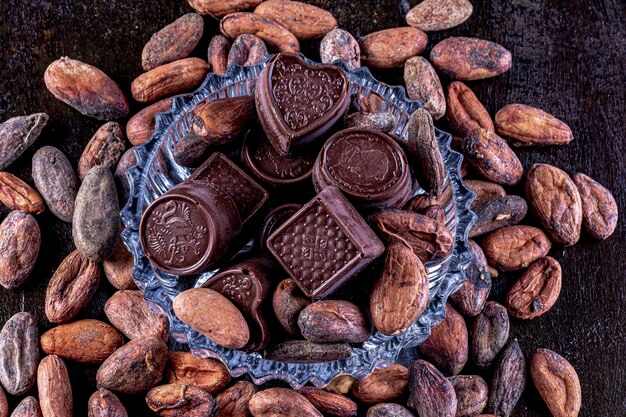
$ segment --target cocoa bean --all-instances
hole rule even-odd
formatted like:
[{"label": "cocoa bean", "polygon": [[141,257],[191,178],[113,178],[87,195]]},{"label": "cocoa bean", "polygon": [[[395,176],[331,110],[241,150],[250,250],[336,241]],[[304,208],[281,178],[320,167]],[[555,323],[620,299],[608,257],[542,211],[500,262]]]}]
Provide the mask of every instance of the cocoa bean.
[{"label": "cocoa bean", "polygon": [[19,178],[7,172],[0,172],[0,201],[11,210],[19,210],[34,214],[40,214],[45,210],[45,206],[42,197],[35,189]]},{"label": "cocoa bean", "polygon": [[467,279],[459,289],[454,293],[450,297],[453,302],[461,314],[468,317],[473,317],[479,314],[483,309],[491,290],[492,282],[488,269],[487,261],[481,248],[476,242],[469,240],[469,246],[473,259],[464,272]]},{"label": "cocoa bean", "polygon": [[414,7],[407,13],[406,18],[407,23],[411,26],[416,27],[424,31],[438,31],[452,28],[461,24],[467,20],[471,15],[473,10],[472,4],[467,0],[425,0]]},{"label": "cocoa bean", "polygon": [[100,388],[90,396],[88,403],[88,417],[128,417],[127,411],[117,396],[107,389]]},{"label": "cocoa bean", "polygon": [[588,176],[582,173],[578,173],[574,175],[573,179],[577,187],[581,198],[583,218],[583,226],[589,235],[597,239],[606,239],[613,233],[617,225],[618,217],[618,209],[616,201],[610,191]]},{"label": "cocoa bean", "polygon": [[198,357],[191,353],[187,352],[170,352],[168,364],[164,372],[164,381],[170,384],[177,384],[194,386],[214,395],[221,391],[230,382],[230,373],[227,367],[219,361],[215,360]]},{"label": "cocoa bean", "polygon": [[298,316],[303,309],[310,304],[310,300],[306,298],[294,281],[289,278],[280,282],[275,289],[272,300],[273,309],[277,319],[285,331],[294,336],[299,333],[298,320]]},{"label": "cocoa bean", "polygon": [[368,409],[366,417],[415,417],[409,410],[402,406],[398,404],[390,403],[380,403]]},{"label": "cocoa bean", "polygon": [[314,387],[304,387],[299,391],[316,409],[324,414],[339,417],[350,417],[357,414],[357,404],[353,401],[345,396],[333,393]]},{"label": "cocoa bean", "polygon": [[472,90],[463,83],[458,81],[454,81],[449,84],[447,88],[447,99],[446,116],[453,132],[461,136],[464,136],[477,129],[482,128],[487,130],[494,131],[495,129],[493,122],[488,112]]},{"label": "cocoa bean", "polygon": [[263,0],[188,0],[189,5],[200,14],[205,15],[211,15],[217,17],[222,17],[230,13],[252,9],[261,3]]},{"label": "cocoa bean", "polygon": [[172,97],[168,97],[157,102],[143,109],[130,118],[126,126],[126,135],[131,144],[135,146],[143,144],[152,136],[156,123],[156,114],[167,112],[171,109]]},{"label": "cocoa bean", "polygon": [[131,253],[126,248],[122,240],[118,239],[112,255],[103,262],[103,269],[106,277],[111,285],[120,290],[132,289],[136,288],[132,275],[134,258]]},{"label": "cocoa bean", "polygon": [[512,226],[496,230],[486,235],[481,242],[481,246],[488,261],[489,265],[494,266],[503,271],[513,271],[525,268],[531,263],[536,260],[547,255],[551,247],[551,243],[545,233],[539,229],[531,226]]},{"label": "cocoa bean", "polygon": [[215,417],[246,417],[250,416],[248,405],[253,396],[258,391],[255,385],[246,381],[237,381],[234,385],[218,394],[216,397],[216,401],[218,406],[218,411]]},{"label": "cocoa bean", "polygon": [[339,300],[322,300],[313,303],[304,308],[301,312],[298,319],[298,325],[303,336],[310,341],[320,343],[361,343],[366,341],[371,335],[370,325],[366,318],[357,306],[347,301]]},{"label": "cocoa bean", "polygon": [[377,68],[390,68],[403,66],[408,59],[423,52],[427,43],[427,38],[426,34],[417,28],[407,27],[400,27],[383,30],[369,34],[359,40],[359,44],[361,51],[361,61],[366,65]]},{"label": "cocoa bean", "polygon": [[320,57],[322,63],[330,63],[335,61],[342,60],[349,69],[356,69],[361,67],[360,47],[356,39],[348,32],[342,29],[336,28],[326,34],[320,44]]},{"label": "cocoa bean", "polygon": [[581,389],[578,376],[572,365],[564,358],[558,354],[548,349],[539,349],[531,356],[530,363],[530,373],[535,386],[554,417],[574,417],[578,416],[581,406]]},{"label": "cocoa bean", "polygon": [[304,396],[293,390],[285,388],[271,388],[258,392],[253,396],[249,404],[250,413],[255,417],[322,417],[322,415]]},{"label": "cocoa bean", "polygon": [[350,375],[339,375],[331,380],[328,384],[324,389],[330,392],[343,395],[350,393],[357,379]]},{"label": "cocoa bean", "polygon": [[127,394],[135,394],[148,390],[161,380],[163,371],[166,365],[168,356],[168,350],[166,345],[159,337],[151,336],[132,340],[112,354],[99,368],[96,375],[96,380],[99,388],[105,388],[110,390]]},{"label": "cocoa bean", "polygon": [[241,97],[227,98],[219,99],[198,105],[194,108],[192,118],[193,132],[202,140],[213,146],[218,146],[228,144],[241,137],[249,128],[251,122],[256,118],[256,110],[254,96],[243,96]]},{"label": "cocoa bean", "polygon": [[104,308],[104,312],[111,323],[127,337],[133,339],[151,336],[156,336],[164,341],[168,340],[169,319],[163,314],[154,312],[148,306],[141,291],[127,290],[122,290],[114,293],[105,304]]},{"label": "cocoa bean", "polygon": [[425,109],[431,114],[433,119],[439,119],[446,113],[446,102],[441,82],[435,70],[429,62],[423,57],[419,56],[415,56],[407,60],[404,65],[404,80],[408,97],[414,100],[418,100],[422,101]]},{"label": "cocoa bean", "polygon": [[383,271],[380,278],[374,285],[370,294],[370,312],[376,329],[383,334],[390,335],[403,333],[417,320],[427,306],[429,295],[428,274],[423,264],[410,248],[400,243],[393,243],[388,248]]},{"label": "cocoa bean", "polygon": [[95,166],[86,175],[80,187],[76,197],[72,229],[72,233],[75,246],[86,258],[98,262],[108,258],[113,253],[121,224],[118,199],[113,176],[108,168],[101,166]]},{"label": "cocoa bean", "polygon": [[45,302],[45,312],[48,320],[54,323],[63,323],[70,320],[86,307],[97,290],[100,278],[100,270],[99,265],[95,262],[87,259],[75,250],[64,259],[55,272],[48,285]]},{"label": "cocoa bean", "polygon": [[191,129],[175,144],[171,154],[176,163],[182,166],[194,168],[200,166],[208,157],[210,155],[213,148],[212,144],[205,142]]},{"label": "cocoa bean", "polygon": [[173,306],[174,313],[183,322],[204,335],[212,339],[217,343],[227,348],[239,349],[246,345],[250,337],[250,331],[245,319],[242,314],[232,302],[218,292],[207,288],[194,288],[181,293],[174,299]]},{"label": "cocoa bean", "polygon": [[566,246],[570,246],[579,241],[582,223],[582,201],[576,185],[565,172],[553,166],[545,164],[534,164],[528,172],[525,185],[527,198],[538,220],[554,242]]},{"label": "cocoa bean", "polygon": [[0,385],[0,417],[8,417],[9,409],[9,408],[5,392],[4,391]]},{"label": "cocoa bean", "polygon": [[480,39],[464,37],[449,37],[435,45],[430,54],[430,60],[437,69],[450,78],[458,80],[477,80],[496,76],[508,71],[512,64],[512,57],[510,52],[502,46],[496,43]]},{"label": "cocoa bean", "polygon": [[352,354],[352,349],[349,344],[341,343],[317,343],[306,340],[292,340],[280,343],[272,347],[267,351],[266,358],[273,361],[296,363],[306,363],[329,362],[348,358]]},{"label": "cocoa bean", "polygon": [[7,216],[0,224],[0,285],[9,290],[14,289],[22,285],[29,277],[33,269],[39,253],[41,242],[41,233],[37,222],[33,216],[25,212],[19,211],[12,211]]},{"label": "cocoa bean", "polygon": [[332,30],[337,26],[337,21],[331,13],[323,9],[310,4],[297,1],[285,0],[272,0],[263,2],[254,10],[254,13],[273,20],[284,27],[292,33],[300,40],[309,40],[323,36]]},{"label": "cocoa bean", "polygon": [[30,396],[23,399],[16,407],[10,417],[42,417],[40,406],[38,400],[34,397]]},{"label": "cocoa bean", "polygon": [[439,324],[432,328],[430,336],[418,347],[424,359],[432,363],[445,374],[450,375],[456,375],[461,371],[467,362],[469,345],[468,342],[468,333],[464,318],[454,308],[451,304],[446,304],[446,316]]},{"label": "cocoa bean", "polygon": [[377,130],[383,132],[390,132],[394,130],[398,122],[392,112],[357,112],[348,114],[344,118],[344,123],[346,128],[355,127]]},{"label": "cocoa bean", "polygon": [[526,380],[526,365],[523,353],[517,341],[513,339],[500,355],[494,371],[488,403],[487,412],[499,416],[506,417],[510,416],[521,396],[525,386]]},{"label": "cocoa bean", "polygon": [[150,39],[143,48],[142,55],[142,66],[145,71],[149,71],[159,66],[181,59],[188,57],[198,43],[203,33],[204,27],[204,22],[201,16],[195,13],[189,13],[182,16],[152,35]]},{"label": "cocoa bean", "polygon": [[30,313],[22,312],[14,315],[4,325],[0,333],[0,381],[7,392],[12,395],[19,396],[25,394],[35,385],[37,368],[39,363],[39,349],[37,323]]},{"label": "cocoa bean", "polygon": [[547,256],[534,261],[524,272],[508,291],[506,298],[506,303],[509,314],[517,318],[524,319],[532,319],[546,313],[556,302],[560,294],[561,286],[561,266],[554,258]]},{"label": "cocoa bean", "polygon": [[386,241],[390,243],[395,241],[399,241],[410,247],[422,262],[426,263],[432,260],[444,257],[448,255],[452,249],[454,242],[451,232],[434,219],[410,211],[394,210],[382,210],[371,217],[372,224],[383,236]]},{"label": "cocoa bean", "polygon": [[124,151],[125,145],[121,126],[116,122],[108,122],[99,128],[86,146],[78,162],[78,176],[82,181],[89,170],[95,166],[102,166],[111,169],[115,167]]},{"label": "cocoa bean", "polygon": [[418,109],[410,115],[407,128],[408,132],[408,152],[414,172],[420,185],[431,195],[436,198],[442,194],[447,174],[434,128],[432,117],[425,109]]},{"label": "cocoa bean", "polygon": [[457,404],[457,400],[454,388],[451,382],[431,364],[423,360],[416,360],[411,366],[409,373],[409,389],[410,395],[407,403],[409,407],[417,411],[420,417],[454,417],[456,412]]},{"label": "cocoa bean", "polygon": [[21,156],[25,150],[31,146],[39,136],[48,121],[49,117],[46,113],[38,113],[26,116],[17,116],[0,123],[0,170],[5,169]]},{"label": "cocoa bean", "polygon": [[476,198],[470,208],[475,209],[484,203],[499,197],[503,197],[507,194],[503,187],[497,184],[491,182],[479,180],[464,180],[465,185],[476,194]]},{"label": "cocoa bean", "polygon": [[487,405],[489,387],[484,379],[477,375],[457,375],[449,379],[454,388],[457,400],[457,406],[456,417],[474,417],[480,414]]},{"label": "cocoa bean", "polygon": [[509,337],[510,324],[507,310],[501,305],[492,301],[488,301],[483,310],[476,318],[472,324],[471,330],[470,349],[470,355],[473,362],[480,368],[488,368],[507,342]]},{"label": "cocoa bean", "polygon": [[41,410],[44,417],[73,417],[73,401],[72,390],[66,365],[61,358],[55,355],[51,355],[43,358],[39,365],[37,375],[37,383]]},{"label": "cocoa bean", "polygon": [[519,159],[503,139],[498,136],[492,131],[481,128],[471,132],[465,137],[461,139],[460,150],[465,156],[468,162],[473,169],[486,179],[499,184],[511,186],[516,184],[521,180],[523,173],[523,168]]},{"label": "cocoa bean", "polygon": [[214,415],[216,404],[215,399],[208,393],[196,387],[190,385],[172,384],[155,387],[150,390],[146,397],[146,403],[152,411],[164,417],[208,417]]},{"label": "cocoa bean", "polygon": [[227,67],[234,65],[247,66],[252,66],[262,63],[269,55],[267,49],[263,40],[256,36],[251,34],[243,34],[236,38],[233,43],[228,54]]},{"label": "cocoa bean", "polygon": [[219,34],[214,36],[213,37],[209,44],[207,52],[208,62],[213,73],[222,75],[225,74],[228,68],[228,57],[231,44],[230,40],[224,35]]},{"label": "cocoa bean", "polygon": [[500,197],[490,200],[475,208],[475,213],[477,217],[476,223],[472,227],[469,234],[470,238],[474,238],[500,228],[516,225],[526,216],[528,207],[524,198],[513,195]]},{"label": "cocoa bean", "polygon": [[368,376],[355,382],[352,392],[353,396],[361,403],[366,404],[373,404],[396,401],[403,397],[407,391],[409,374],[409,370],[405,367],[399,364],[393,364],[383,369],[376,369]]},{"label": "cocoa bean", "polygon": [[131,84],[131,92],[134,99],[140,102],[145,103],[150,102],[178,94],[192,91],[200,85],[204,80],[209,70],[209,66],[207,62],[198,58],[185,58],[166,64],[162,65],[138,76]]},{"label": "cocoa bean", "polygon": [[537,108],[521,104],[509,104],[498,111],[495,116],[495,123],[498,134],[511,139],[510,143],[514,146],[557,145],[569,143],[573,139],[573,135],[570,127],[555,117]]},{"label": "cocoa bean", "polygon": [[94,66],[66,57],[62,57],[49,65],[44,74],[44,81],[48,89],[56,98],[69,105],[84,115],[105,121],[119,119],[127,116],[129,111],[129,104],[124,94],[116,82],[103,72]]},{"label": "cocoa bean", "polygon": [[296,53],[300,51],[300,46],[297,38],[288,29],[271,19],[255,13],[241,12],[237,12],[226,15],[220,22],[220,32],[229,38],[234,39],[243,34],[252,34],[257,36],[263,40],[269,47],[276,51]]},{"label": "cocoa bean", "polygon": [[103,362],[115,351],[124,344],[124,340],[121,334],[109,325],[98,320],[89,319],[85,319],[55,327],[43,334],[40,340],[42,350],[48,355],[55,355],[70,360],[83,363],[95,363],[99,364]]},{"label": "cocoa bean", "polygon": [[78,180],[68,159],[60,150],[51,146],[44,146],[35,153],[32,159],[32,176],[34,184],[51,212],[60,219],[68,223],[72,221],[76,196],[79,186]]}]

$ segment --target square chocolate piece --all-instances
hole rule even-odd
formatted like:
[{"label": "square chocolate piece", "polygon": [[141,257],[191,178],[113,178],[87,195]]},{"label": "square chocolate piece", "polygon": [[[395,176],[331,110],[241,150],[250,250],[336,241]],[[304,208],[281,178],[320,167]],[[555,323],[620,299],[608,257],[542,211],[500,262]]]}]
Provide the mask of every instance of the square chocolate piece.
[{"label": "square chocolate piece", "polygon": [[384,245],[356,210],[336,187],[327,187],[291,217],[269,237],[267,247],[306,295],[312,298],[321,298],[326,297],[355,274],[384,252]]},{"label": "square chocolate piece", "polygon": [[269,196],[267,191],[227,157],[223,153],[216,152],[210,156],[208,160],[191,175],[187,180],[196,183],[203,183],[212,184],[220,188],[232,199],[239,211],[241,219],[241,224],[245,226],[248,221],[267,203]]}]

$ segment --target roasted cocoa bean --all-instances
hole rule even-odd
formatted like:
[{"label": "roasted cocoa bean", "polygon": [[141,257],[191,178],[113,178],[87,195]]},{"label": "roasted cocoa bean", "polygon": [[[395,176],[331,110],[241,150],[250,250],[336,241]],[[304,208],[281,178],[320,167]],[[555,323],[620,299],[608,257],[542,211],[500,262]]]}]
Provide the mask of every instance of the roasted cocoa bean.
[{"label": "roasted cocoa bean", "polygon": [[304,396],[293,390],[285,388],[270,388],[259,392],[254,395],[249,404],[249,410],[254,417],[322,417],[322,415]]},{"label": "roasted cocoa bean", "polygon": [[14,289],[22,285],[29,277],[33,269],[39,253],[41,242],[41,233],[37,222],[33,216],[23,211],[11,211],[0,225],[0,285],[9,290]]},{"label": "roasted cocoa bean", "polygon": [[423,264],[408,246],[400,243],[393,243],[388,247],[383,271],[380,278],[374,285],[370,294],[370,312],[375,326],[378,331],[386,335],[393,335],[405,332],[417,319],[427,306],[429,294],[428,274]]},{"label": "roasted cocoa bean", "polygon": [[460,288],[454,293],[450,297],[453,302],[461,314],[468,317],[473,317],[479,314],[483,309],[491,290],[492,282],[488,269],[487,261],[482,250],[478,244],[472,240],[468,240],[469,246],[473,259],[464,272],[467,279]]},{"label": "roasted cocoa bean", "polygon": [[5,323],[0,334],[0,381],[7,392],[12,395],[19,396],[25,394],[35,385],[37,368],[39,363],[39,345],[37,323],[30,313],[22,312],[14,315]]},{"label": "roasted cocoa bean", "polygon": [[528,207],[525,199],[521,197],[513,195],[500,197],[490,200],[475,208],[475,213],[477,217],[476,223],[472,227],[470,231],[470,238],[474,238],[500,228],[516,225],[526,216]]},{"label": "roasted cocoa bean", "polygon": [[254,35],[248,34],[243,34],[236,38],[233,43],[228,54],[227,67],[234,65],[247,66],[252,66],[262,63],[269,55],[266,46],[262,39]]},{"label": "roasted cocoa bean", "polygon": [[258,391],[255,385],[246,381],[237,381],[234,385],[218,394],[216,397],[216,401],[218,406],[218,411],[215,417],[246,417],[250,416],[248,405],[253,396]]},{"label": "roasted cocoa bean", "polygon": [[530,360],[530,373],[535,386],[554,417],[574,417],[578,416],[581,406],[581,389],[578,376],[572,365],[564,358],[551,350],[545,349],[539,349],[532,356]]},{"label": "roasted cocoa bean", "polygon": [[78,176],[82,181],[90,169],[95,166],[102,166],[111,169],[115,167],[124,151],[125,147],[123,135],[121,127],[117,122],[108,122],[99,128],[86,146],[78,162]]},{"label": "roasted cocoa bean", "polygon": [[298,318],[301,311],[311,303],[304,295],[292,279],[287,279],[280,282],[275,289],[272,300],[273,309],[276,316],[283,329],[293,336],[299,333]]},{"label": "roasted cocoa bean", "polygon": [[280,343],[272,347],[267,351],[266,358],[274,361],[300,363],[307,363],[328,362],[338,360],[345,359],[352,354],[352,349],[350,345],[346,343],[317,343],[306,340],[292,340]]},{"label": "roasted cocoa bean", "polygon": [[356,112],[345,115],[344,122],[346,128],[355,127],[377,130],[383,132],[390,132],[395,128],[397,121],[394,115],[390,112]]},{"label": "roasted cocoa bean", "polygon": [[58,149],[51,146],[44,146],[35,153],[32,159],[32,176],[34,184],[51,212],[60,219],[68,223],[72,221],[76,195],[79,187],[79,183],[75,173],[67,157]]},{"label": "roasted cocoa bean", "polygon": [[437,69],[450,78],[458,80],[477,80],[496,76],[508,71],[512,64],[512,54],[502,46],[496,43],[480,39],[464,37],[449,37],[435,45],[430,54],[430,60]]},{"label": "roasted cocoa bean", "polygon": [[506,196],[506,192],[503,187],[497,184],[491,182],[479,180],[464,180],[465,185],[476,194],[476,198],[470,208],[475,209],[484,203],[497,198]]},{"label": "roasted cocoa bean", "polygon": [[210,143],[203,141],[192,129],[185,134],[174,146],[172,153],[172,157],[176,163],[182,166],[194,168],[200,166],[209,156],[213,147]]},{"label": "roasted cocoa bean", "polygon": [[299,391],[316,409],[324,414],[339,417],[350,417],[356,415],[357,411],[357,404],[346,396],[333,393],[314,387],[304,387]]},{"label": "roasted cocoa bean", "polygon": [[34,397],[30,396],[23,399],[16,407],[10,417],[42,417],[40,406],[38,400]]},{"label": "roasted cocoa bean", "polygon": [[520,104],[509,104],[501,109],[497,112],[494,119],[497,131],[501,135],[507,138],[511,138],[510,143],[514,146],[557,145],[569,143],[573,138],[572,130],[566,124],[555,117],[537,108]]},{"label": "roasted cocoa bean", "polygon": [[142,66],[145,71],[149,71],[159,66],[181,59],[188,57],[198,43],[203,33],[204,27],[204,22],[201,16],[195,13],[189,13],[182,16],[152,35],[150,39],[143,48],[142,55]]},{"label": "roasted cocoa bean", "polygon": [[447,99],[446,116],[453,132],[461,136],[464,136],[477,129],[481,128],[493,131],[495,130],[493,122],[488,112],[472,90],[463,83],[458,81],[454,81],[449,84],[447,88]]},{"label": "roasted cocoa bean", "polygon": [[407,368],[399,364],[393,364],[383,369],[376,369],[368,376],[355,382],[352,392],[353,396],[361,403],[366,404],[375,404],[383,402],[390,402],[397,401],[406,394],[408,385],[409,371]]},{"label": "roasted cocoa bean", "polygon": [[477,375],[457,375],[449,379],[454,388],[457,400],[457,406],[456,417],[474,417],[478,415],[483,411],[487,404],[489,388],[484,379]]},{"label": "roasted cocoa bean", "polygon": [[583,214],[581,197],[575,184],[565,172],[553,166],[545,164],[534,164],[528,172],[525,185],[527,198],[537,218],[554,242],[566,246],[570,246],[579,241]]},{"label": "roasted cocoa bean", "polygon": [[218,146],[228,144],[241,137],[249,128],[251,123],[256,116],[256,110],[254,97],[250,96],[244,96],[240,97],[228,98],[219,99],[198,105],[194,108],[192,118],[193,131],[199,138],[213,146]]},{"label": "roasted cocoa bean", "polygon": [[356,39],[348,32],[342,29],[336,28],[325,35],[320,44],[320,57],[322,63],[329,63],[340,60],[344,61],[348,69],[356,69],[361,67],[360,47]]},{"label": "roasted cocoa bean", "polygon": [[451,304],[446,304],[446,316],[439,324],[432,328],[430,336],[418,347],[424,359],[432,363],[445,374],[450,375],[456,375],[462,370],[466,363],[468,358],[468,333],[464,318],[454,308]]},{"label": "roasted cocoa bean", "polygon": [[378,31],[367,35],[359,40],[359,44],[361,51],[361,59],[364,64],[371,67],[380,68],[390,68],[403,66],[408,59],[423,52],[427,43],[427,35],[419,29],[410,27],[399,27]]},{"label": "roasted cocoa bean", "polygon": [[0,172],[0,201],[11,210],[19,210],[34,214],[40,214],[45,210],[45,206],[42,197],[35,189],[19,178],[7,172]]},{"label": "roasted cocoa bean", "polygon": [[25,150],[31,146],[39,136],[48,121],[49,117],[46,113],[38,113],[26,116],[17,116],[0,123],[0,170],[5,169],[21,156]]},{"label": "roasted cocoa bean", "polygon": [[442,194],[446,177],[446,170],[440,150],[439,145],[434,128],[432,117],[425,109],[418,109],[411,114],[408,123],[408,152],[414,172],[420,185],[431,195],[436,198]]},{"label": "roasted cocoa bean", "polygon": [[87,259],[75,250],[64,259],[55,272],[48,285],[45,302],[45,312],[48,320],[54,323],[63,323],[70,320],[86,307],[97,290],[100,279],[100,270],[99,265],[95,262]]},{"label": "roasted cocoa bean", "polygon": [[424,57],[417,56],[408,59],[404,65],[404,80],[408,97],[414,100],[419,100],[423,102],[424,108],[431,114],[433,119],[439,119],[446,113],[446,102],[441,82],[435,70],[432,66]]},{"label": "roasted cocoa bean", "polygon": [[153,312],[148,306],[141,291],[127,290],[121,290],[113,294],[106,303],[104,307],[104,312],[110,322],[128,338],[133,339],[151,336],[156,336],[160,338],[164,341],[168,341],[169,327],[169,320],[165,314]]},{"label": "roasted cocoa bean", "polygon": [[300,47],[298,39],[288,29],[271,19],[255,13],[242,12],[230,13],[222,19],[220,23],[220,32],[232,39],[244,34],[252,34],[257,36],[263,40],[271,49],[282,52],[287,52],[296,53],[300,51]]},{"label": "roasted cocoa bean", "polygon": [[402,406],[398,404],[390,403],[381,403],[371,407],[368,409],[366,417],[416,417],[409,410]]},{"label": "roasted cocoa bean", "polygon": [[230,373],[227,367],[222,363],[216,360],[197,357],[193,354],[189,352],[170,352],[168,364],[164,372],[164,381],[170,384],[192,385],[214,395],[221,391],[230,381]]},{"label": "roasted cocoa bean", "polygon": [[573,179],[577,187],[581,198],[583,218],[582,224],[588,234],[597,239],[605,239],[613,233],[617,225],[618,219],[618,208],[615,199],[609,190],[585,174],[579,173],[574,175]]},{"label": "roasted cocoa bean", "polygon": [[252,9],[261,3],[263,0],[188,0],[189,5],[200,14],[205,15],[211,15],[217,17],[222,17],[230,13]]},{"label": "roasted cocoa bean", "polygon": [[366,341],[371,335],[370,324],[358,306],[343,300],[322,300],[313,303],[304,308],[301,312],[298,319],[298,325],[303,336],[310,341],[320,343],[361,343]]},{"label": "roasted cocoa bean", "polygon": [[120,290],[132,289],[136,288],[132,275],[134,258],[131,253],[126,248],[122,240],[118,238],[113,254],[103,262],[103,269],[106,277],[111,285]]},{"label": "roasted cocoa bean", "polygon": [[339,375],[331,380],[328,384],[324,389],[330,392],[344,395],[350,393],[357,379],[350,375]]},{"label": "roasted cocoa bean", "polygon": [[216,404],[215,400],[212,395],[196,387],[189,385],[171,384],[155,387],[149,391],[146,397],[146,402],[149,408],[154,412],[164,417],[208,417],[214,415]]},{"label": "roasted cocoa bean", "polygon": [[207,52],[208,62],[213,73],[221,75],[225,74],[228,68],[228,57],[231,44],[230,40],[224,35],[219,34],[214,36],[213,37],[209,44]]},{"label": "roasted cocoa bean", "polygon": [[469,18],[473,10],[472,4],[467,0],[426,0],[413,7],[406,15],[406,20],[409,25],[420,29],[424,31],[438,31],[452,28],[461,24]]},{"label": "roasted cocoa bean", "polygon": [[126,135],[131,144],[135,146],[143,144],[152,136],[156,123],[156,115],[171,110],[172,98],[168,97],[157,102],[143,109],[134,115],[128,122],[126,126]]},{"label": "roasted cocoa bean", "polygon": [[323,36],[332,30],[337,26],[337,22],[333,15],[328,11],[310,4],[297,1],[285,0],[273,0],[263,2],[255,8],[254,13],[273,20],[284,27],[292,33],[300,40],[309,40]]},{"label": "roasted cocoa bean", "polygon": [[457,400],[454,388],[451,382],[431,364],[423,360],[416,360],[411,366],[409,373],[409,398],[407,403],[409,407],[417,411],[420,417],[454,417],[457,406]]},{"label": "roasted cocoa bean", "polygon": [[471,330],[470,349],[470,355],[473,362],[480,368],[488,368],[507,342],[509,337],[510,324],[507,310],[501,305],[492,301],[488,301],[483,310],[476,318],[472,324]]},{"label": "roasted cocoa bean", "polygon": [[520,398],[525,387],[526,379],[526,365],[524,356],[517,340],[512,340],[500,355],[494,371],[488,403],[487,412],[498,416],[509,417]]},{"label": "roasted cocoa bean", "polygon": [[73,417],[73,399],[72,390],[66,365],[61,358],[55,355],[51,355],[43,358],[39,365],[37,375],[37,382],[40,405],[43,417]]},{"label": "roasted cocoa bean", "polygon": [[503,271],[513,271],[525,268],[531,263],[536,260],[547,255],[551,247],[551,243],[545,233],[539,229],[531,226],[512,226],[496,230],[486,235],[482,240],[480,245],[484,252],[489,264]]},{"label": "roasted cocoa bean", "polygon": [[554,258],[547,256],[534,261],[513,285],[509,290],[506,297],[506,303],[509,314],[516,318],[525,319],[532,319],[546,313],[556,302],[560,294],[561,288],[561,266]]},{"label": "roasted cocoa bean", "polygon": [[209,66],[207,62],[198,58],[185,58],[166,64],[162,65],[140,75],[131,83],[131,92],[134,99],[140,102],[145,103],[150,102],[178,94],[192,91],[200,85],[204,80],[209,70]]},{"label": "roasted cocoa bean", "polygon": [[90,396],[88,403],[88,417],[128,417],[127,411],[117,396],[107,389],[100,388]]}]

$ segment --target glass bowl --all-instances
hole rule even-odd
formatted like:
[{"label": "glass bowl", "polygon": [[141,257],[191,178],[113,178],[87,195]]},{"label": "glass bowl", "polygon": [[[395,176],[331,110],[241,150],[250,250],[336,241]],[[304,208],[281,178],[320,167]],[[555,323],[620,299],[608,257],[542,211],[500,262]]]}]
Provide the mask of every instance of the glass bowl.
[{"label": "glass bowl", "polygon": [[[164,311],[169,318],[171,335],[175,340],[188,346],[198,356],[215,358],[226,364],[234,378],[246,374],[257,384],[276,379],[284,380],[296,389],[308,383],[320,387],[325,385],[335,376],[347,374],[361,379],[377,368],[387,366],[394,362],[403,348],[414,347],[427,338],[431,330],[445,315],[445,305],[448,298],[465,280],[464,270],[471,260],[467,239],[468,231],[476,219],[469,207],[475,195],[464,185],[460,173],[461,155],[450,149],[451,135],[437,129],[437,135],[447,172],[444,194],[449,196],[443,203],[447,225],[456,237],[453,251],[444,259],[425,264],[429,273],[430,295],[429,304],[419,319],[402,335],[386,337],[376,332],[366,343],[354,348],[351,356],[343,360],[311,364],[278,362],[264,359],[259,353],[250,353],[224,348],[181,322],[173,313],[172,301],[182,290],[200,286],[217,271],[206,272],[197,278],[175,276],[153,269],[140,245],[138,230],[143,210],[153,201],[173,186],[189,176],[192,171],[175,163],[172,156],[172,147],[190,130],[190,111],[200,103],[226,97],[253,95],[257,77],[266,63],[250,67],[233,66],[223,75],[210,74],[202,85],[193,94],[174,98],[170,111],[157,115],[155,132],[146,143],[136,147],[137,164],[128,170],[127,177],[130,184],[130,197],[121,213],[125,229],[122,234],[122,239],[134,257],[133,277],[151,307]],[[406,124],[410,113],[422,106],[421,102],[407,99],[403,87],[387,85],[376,80],[366,68],[350,70],[341,62],[336,62],[346,72],[350,81],[350,94],[361,93],[368,97],[373,91],[383,98],[385,110],[390,111],[396,116],[397,124],[392,134],[400,141],[406,140]],[[250,242],[240,250],[249,252],[254,244]],[[424,190],[418,190],[416,194],[423,194]]]}]

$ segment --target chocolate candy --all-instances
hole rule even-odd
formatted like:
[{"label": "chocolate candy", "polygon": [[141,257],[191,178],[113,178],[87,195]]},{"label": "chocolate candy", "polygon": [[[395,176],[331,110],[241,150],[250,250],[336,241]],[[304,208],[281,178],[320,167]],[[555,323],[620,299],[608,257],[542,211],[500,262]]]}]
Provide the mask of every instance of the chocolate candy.
[{"label": "chocolate candy", "polygon": [[327,186],[333,186],[345,193],[347,197],[357,205],[372,208],[398,208],[403,206],[411,197],[413,190],[412,180],[406,156],[400,146],[388,136],[380,132],[368,129],[358,128],[350,128],[336,133],[324,145],[317,159],[313,172],[313,181],[317,192]]},{"label": "chocolate candy", "polygon": [[239,211],[241,222],[243,227],[264,207],[268,200],[269,196],[266,190],[262,187],[228,158],[224,154],[216,152],[188,178],[188,181],[207,186],[212,184],[220,188],[232,199]]},{"label": "chocolate candy", "polygon": [[209,280],[204,286],[219,292],[233,302],[242,312],[248,323],[251,333],[250,341],[242,350],[255,351],[264,348],[269,343],[271,335],[271,327],[268,321],[268,298],[271,293],[271,275],[275,265],[273,260],[266,258],[254,258],[236,264],[226,268]]},{"label": "chocolate candy", "polygon": [[257,113],[269,140],[279,153],[284,155],[301,152],[308,145],[329,130],[347,110],[350,102],[349,91],[349,81],[344,71],[334,65],[319,65],[311,66],[298,56],[290,53],[280,53],[270,60],[259,76],[255,90]]},{"label": "chocolate candy", "polygon": [[336,187],[327,187],[275,231],[268,239],[267,246],[270,251],[308,297],[322,298],[327,296],[376,258],[383,253],[384,247],[381,241],[354,208]]},{"label": "chocolate candy", "polygon": [[264,220],[257,238],[256,244],[261,250],[265,250],[267,240],[272,233],[280,226],[297,212],[303,206],[300,204],[286,204],[276,208],[269,213]]},{"label": "chocolate candy", "polygon": [[300,183],[310,179],[315,159],[315,155],[310,153],[296,156],[289,156],[280,154],[269,141],[266,136],[253,131],[246,138],[243,145],[242,154],[242,158],[247,167],[258,179],[267,184],[274,186],[290,185]]},{"label": "chocolate candy", "polygon": [[212,184],[199,187],[184,181],[153,202],[144,212],[140,226],[140,240],[144,251],[155,268],[174,274],[185,275],[198,273],[219,262],[229,249],[231,244],[241,232],[241,219],[234,201],[220,188]]}]

